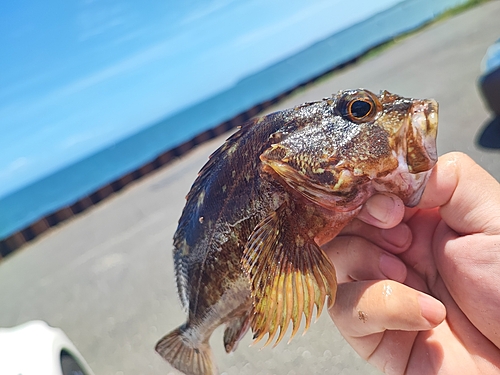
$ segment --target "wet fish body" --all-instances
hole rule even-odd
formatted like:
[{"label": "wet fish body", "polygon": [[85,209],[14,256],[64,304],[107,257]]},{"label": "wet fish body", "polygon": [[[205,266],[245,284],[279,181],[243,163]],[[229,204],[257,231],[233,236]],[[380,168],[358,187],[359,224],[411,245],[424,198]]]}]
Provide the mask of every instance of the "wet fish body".
[{"label": "wet fish body", "polygon": [[293,327],[291,337],[298,331],[301,319],[305,315],[305,330],[309,327],[315,305],[318,317],[325,303],[330,307],[334,303],[336,290],[335,269],[319,246],[333,238],[359,211],[366,200],[376,192],[389,192],[397,195],[409,206],[418,203],[431,169],[436,161],[437,103],[432,100],[420,100],[404,98],[385,91],[378,96],[363,89],[343,91],[320,101],[308,103],[248,121],[215,152],[200,172],[189,193],[174,239],[174,260],[179,296],[188,315],[187,322],[158,341],[156,349],[172,366],[187,374],[197,375],[217,373],[208,341],[214,329],[225,323],[224,343],[227,353],[235,350],[239,341],[250,327],[257,341],[268,335],[268,342],[281,341],[290,323]]}]

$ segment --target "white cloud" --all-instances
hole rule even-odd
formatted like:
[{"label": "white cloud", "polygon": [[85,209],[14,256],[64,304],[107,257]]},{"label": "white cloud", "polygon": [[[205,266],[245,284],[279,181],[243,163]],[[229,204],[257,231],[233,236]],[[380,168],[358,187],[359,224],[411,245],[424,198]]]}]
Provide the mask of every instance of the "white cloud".
[{"label": "white cloud", "polygon": [[11,174],[16,173],[30,164],[28,158],[26,157],[19,157],[7,165],[3,168],[0,167],[0,178],[6,178],[10,176]]},{"label": "white cloud", "polygon": [[213,1],[207,5],[198,9],[198,10],[190,12],[187,17],[186,17],[180,21],[180,24],[188,24],[198,20],[206,17],[212,14],[234,2],[234,0],[216,0],[218,1]]},{"label": "white cloud", "polygon": [[70,136],[63,140],[60,144],[62,149],[69,149],[81,143],[89,141],[96,138],[99,135],[95,133],[78,133],[80,134],[75,134]]},{"label": "white cloud", "polygon": [[[278,22],[271,23],[264,27],[256,28],[234,40],[234,44],[237,46],[251,44],[263,41],[282,31],[289,29],[295,24],[300,25],[304,19],[310,19],[315,17],[319,14],[323,14],[332,8],[332,1],[322,1],[324,2],[319,2],[309,5],[305,8],[300,8],[294,13],[287,18],[283,18]],[[296,48],[300,50],[302,46]],[[308,35],[306,32],[304,35]]]},{"label": "white cloud", "polygon": [[117,18],[110,19],[105,22],[99,24],[92,27],[85,28],[85,30],[81,32],[79,39],[80,41],[84,41],[104,33],[112,29],[125,23],[125,19],[121,17],[115,17]]},{"label": "white cloud", "polygon": [[[30,115],[35,112],[46,111],[47,107],[59,102],[63,99],[96,85],[125,73],[130,72],[157,59],[164,57],[174,52],[169,47],[171,40],[159,43],[149,48],[139,52],[114,64],[70,82],[37,98],[31,99],[25,102],[18,102],[11,104],[7,111],[12,113],[11,109],[15,107],[22,108],[22,112],[17,113],[21,115]],[[0,112],[5,111],[0,106]]]},{"label": "white cloud", "polygon": [[77,23],[80,33],[79,37],[80,41],[85,41],[93,37],[98,36],[125,24],[130,18],[125,9],[122,5],[106,6],[96,3],[85,3],[83,10],[77,15]]}]

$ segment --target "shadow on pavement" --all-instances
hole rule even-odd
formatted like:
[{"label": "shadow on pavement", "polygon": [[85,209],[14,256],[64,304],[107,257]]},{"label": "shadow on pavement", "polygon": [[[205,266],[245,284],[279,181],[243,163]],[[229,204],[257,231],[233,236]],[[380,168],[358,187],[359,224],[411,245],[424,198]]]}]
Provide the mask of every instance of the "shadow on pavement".
[{"label": "shadow on pavement", "polygon": [[486,122],[478,136],[476,141],[478,145],[484,148],[495,149],[500,149],[500,116],[498,116]]}]

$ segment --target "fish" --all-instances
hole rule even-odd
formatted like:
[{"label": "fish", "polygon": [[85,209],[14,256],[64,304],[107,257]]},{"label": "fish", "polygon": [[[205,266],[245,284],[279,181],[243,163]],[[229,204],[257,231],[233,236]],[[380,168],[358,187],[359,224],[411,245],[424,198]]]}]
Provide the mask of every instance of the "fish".
[{"label": "fish", "polygon": [[335,268],[320,246],[334,238],[359,212],[369,197],[377,193],[391,193],[400,197],[408,207],[418,204],[431,171],[437,160],[436,142],[438,119],[438,104],[435,100],[406,98],[383,90],[377,95],[367,89],[342,90],[330,97],[252,119],[243,125],[214,152],[200,171],[188,194],[174,237],[173,257],[179,298],[187,314],[187,321],[161,339],[154,348],[171,366],[188,375],[218,374],[209,341],[212,332],[220,325],[225,325],[223,344],[227,353],[234,351],[239,341],[251,329],[255,343],[267,336],[266,344],[279,343],[291,326],[290,341],[305,319],[304,333],[309,327],[315,310],[318,318],[325,305],[330,309],[335,301],[337,286]]}]

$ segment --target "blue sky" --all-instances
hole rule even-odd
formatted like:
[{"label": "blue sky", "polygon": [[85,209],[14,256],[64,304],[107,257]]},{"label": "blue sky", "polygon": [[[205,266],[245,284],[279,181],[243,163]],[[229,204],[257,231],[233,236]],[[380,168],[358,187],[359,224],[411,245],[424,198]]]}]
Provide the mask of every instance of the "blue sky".
[{"label": "blue sky", "polygon": [[177,111],[225,89],[244,77],[301,50],[311,44],[400,1],[290,0],[187,0],[183,1],[83,0],[68,1],[64,0],[4,0],[0,5],[0,197],[86,156]]}]

